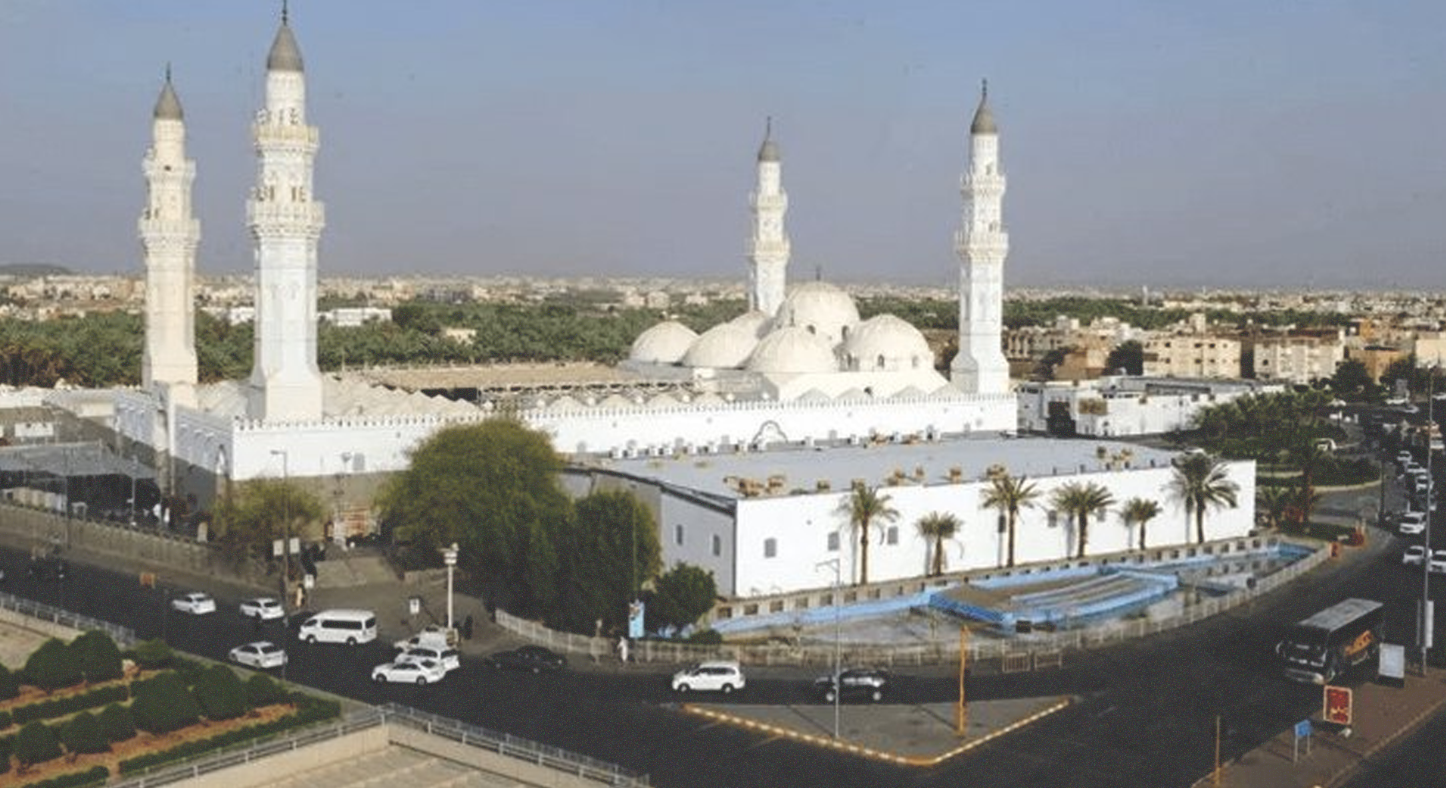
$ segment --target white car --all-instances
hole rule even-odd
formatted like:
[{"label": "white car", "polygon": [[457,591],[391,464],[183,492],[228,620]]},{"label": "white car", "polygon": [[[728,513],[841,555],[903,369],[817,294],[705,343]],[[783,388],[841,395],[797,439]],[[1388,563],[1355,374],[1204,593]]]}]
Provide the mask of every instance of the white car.
[{"label": "white car", "polygon": [[217,608],[215,600],[207,594],[202,592],[191,592],[172,599],[171,608],[177,611],[197,615],[214,613]]},{"label": "white car", "polygon": [[419,646],[405,650],[395,658],[394,662],[434,661],[442,665],[444,670],[449,672],[460,667],[460,658],[458,652],[454,649],[441,649],[423,646]]},{"label": "white car", "polygon": [[716,691],[729,694],[736,690],[744,689],[746,681],[738,661],[708,661],[686,668],[673,675],[671,685],[673,690],[680,693],[692,691]]},{"label": "white car", "polygon": [[437,625],[428,625],[418,633],[407,638],[394,642],[393,648],[403,651],[418,647],[425,647],[439,649],[450,648],[448,632],[447,628]]},{"label": "white car", "polygon": [[384,663],[375,667],[372,672],[372,679],[378,683],[403,683],[428,684],[440,681],[445,677],[446,672],[439,662],[431,660],[420,660],[413,662],[402,662]]},{"label": "white car", "polygon": [[267,669],[287,664],[288,659],[287,655],[281,647],[267,641],[259,641],[242,645],[230,650],[229,659],[240,664],[259,669]]},{"label": "white car", "polygon": [[1402,515],[1397,528],[1402,535],[1418,535],[1424,533],[1426,521],[1426,516],[1424,512],[1406,512]]},{"label": "white car", "polygon": [[1420,565],[1424,563],[1427,553],[1426,547],[1418,544],[1408,546],[1402,554],[1402,565]]},{"label": "white car", "polygon": [[242,600],[239,605],[240,614],[244,617],[265,620],[284,618],[284,610],[279,600],[269,597],[260,597]]},{"label": "white car", "polygon": [[1439,574],[1446,574],[1446,549],[1439,549],[1432,552],[1428,566],[1428,572]]}]

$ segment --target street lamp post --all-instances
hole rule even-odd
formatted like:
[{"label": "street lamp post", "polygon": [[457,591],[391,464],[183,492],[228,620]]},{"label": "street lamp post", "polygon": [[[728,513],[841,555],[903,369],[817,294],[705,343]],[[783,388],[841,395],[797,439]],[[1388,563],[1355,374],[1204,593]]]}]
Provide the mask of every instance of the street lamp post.
[{"label": "street lamp post", "polygon": [[834,637],[833,694],[834,717],[833,726],[833,738],[837,741],[840,737],[840,706],[842,690],[840,677],[841,671],[841,558],[835,557],[816,564],[815,569],[832,565],[835,575],[833,584],[832,599],[834,611]]},{"label": "street lamp post", "polygon": [[281,604],[285,613],[289,596],[289,580],[290,530],[289,501],[290,497],[289,484],[289,455],[286,449],[272,449],[269,454],[280,456],[282,463],[283,489],[283,540],[282,544],[283,564],[283,571],[281,583],[281,591],[282,595]]},{"label": "street lamp post", "polygon": [[1432,462],[1433,446],[1432,432],[1434,428],[1434,378],[1437,367],[1433,366],[1428,381],[1428,418],[1426,426],[1426,465],[1427,477],[1423,541],[1425,546],[1425,555],[1422,562],[1423,568],[1423,579],[1419,639],[1422,675],[1426,675],[1428,649],[1431,643],[1432,631],[1431,603],[1429,597],[1431,559],[1433,555],[1431,537],[1431,532],[1434,486]]},{"label": "street lamp post", "polygon": [[443,556],[447,571],[447,628],[450,634],[454,626],[454,612],[453,589],[454,571],[458,556],[458,544],[454,542],[449,548],[444,549]]}]

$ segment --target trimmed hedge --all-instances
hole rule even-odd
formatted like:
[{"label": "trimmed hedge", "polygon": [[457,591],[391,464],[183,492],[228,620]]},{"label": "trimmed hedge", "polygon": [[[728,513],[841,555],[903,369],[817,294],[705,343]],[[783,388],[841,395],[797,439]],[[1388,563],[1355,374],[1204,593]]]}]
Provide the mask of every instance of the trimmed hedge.
[{"label": "trimmed hedge", "polygon": [[13,724],[12,716],[9,711],[0,711],[0,731],[9,727]]},{"label": "trimmed hedge", "polygon": [[119,774],[124,774],[206,753],[224,747],[341,716],[340,703],[297,693],[290,697],[298,706],[297,712],[291,716],[234,730],[211,738],[191,741],[165,751],[149,753],[121,761],[119,765]]},{"label": "trimmed hedge", "polygon": [[76,637],[70,644],[70,649],[78,655],[82,671],[87,682],[95,683],[117,679],[123,677],[123,669],[121,652],[114,642],[106,633],[98,631],[87,631]]},{"label": "trimmed hedge", "polygon": [[150,640],[138,642],[128,654],[140,668],[147,670],[154,670],[169,666],[174,658],[174,653],[170,646],[161,640]]},{"label": "trimmed hedge", "polygon": [[81,753],[87,754],[106,752],[110,749],[109,744],[103,735],[96,717],[89,712],[81,712],[72,718],[61,727],[60,738],[68,753],[76,754]]},{"label": "trimmed hedge", "polygon": [[191,694],[177,674],[166,673],[158,676],[138,692],[131,706],[131,711],[137,728],[153,734],[162,734],[188,726],[198,721],[200,710]]},{"label": "trimmed hedge", "polygon": [[9,712],[13,723],[22,725],[33,720],[46,719],[67,715],[79,711],[102,706],[114,702],[127,700],[129,696],[127,688],[123,684],[95,689],[91,691],[70,696],[16,707]]},{"label": "trimmed hedge", "polygon": [[112,703],[99,713],[98,722],[102,734],[108,742],[115,743],[128,740],[136,735],[136,729],[133,717],[129,708],[118,703]]},{"label": "trimmed hedge", "polygon": [[37,782],[26,784],[23,788],[76,788],[80,786],[100,785],[108,780],[110,773],[106,766],[99,765],[82,772],[78,772],[62,775]]},{"label": "trimmed hedge", "polygon": [[193,689],[192,693],[204,716],[209,720],[218,721],[236,718],[246,713],[249,709],[246,690],[234,671],[224,665],[214,665],[203,672]]},{"label": "trimmed hedge", "polygon": [[79,656],[62,641],[54,638],[48,640],[28,657],[23,673],[25,682],[49,692],[61,688],[73,686],[82,682],[84,678]]},{"label": "trimmed hedge", "polygon": [[265,674],[256,673],[249,678],[245,685],[248,703],[253,707],[258,707],[287,701],[288,694],[284,687],[278,682]]},{"label": "trimmed hedge", "polygon": [[62,755],[60,742],[54,730],[37,719],[25,725],[15,737],[14,754],[21,763],[27,766],[56,759]]},{"label": "trimmed hedge", "polygon": [[0,774],[8,773],[11,768],[11,757],[13,749],[14,737],[12,736],[0,738]]},{"label": "trimmed hedge", "polygon": [[7,700],[18,697],[20,689],[20,682],[18,677],[2,664],[0,664],[0,700]]}]

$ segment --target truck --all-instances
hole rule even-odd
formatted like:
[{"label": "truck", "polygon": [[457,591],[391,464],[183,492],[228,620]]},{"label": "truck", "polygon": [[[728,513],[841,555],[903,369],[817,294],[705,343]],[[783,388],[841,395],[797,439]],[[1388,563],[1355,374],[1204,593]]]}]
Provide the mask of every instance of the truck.
[{"label": "truck", "polygon": [[1383,636],[1384,604],[1378,601],[1356,598],[1349,598],[1314,614],[1289,627],[1276,646],[1276,653],[1282,662],[1285,676],[1291,680],[1320,684],[1326,684],[1355,666],[1377,657]]}]

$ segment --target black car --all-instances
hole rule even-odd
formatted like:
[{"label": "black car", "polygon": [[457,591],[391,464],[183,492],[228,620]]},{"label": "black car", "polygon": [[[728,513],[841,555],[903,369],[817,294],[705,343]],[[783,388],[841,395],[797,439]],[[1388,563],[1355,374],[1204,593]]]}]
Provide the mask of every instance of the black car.
[{"label": "black car", "polygon": [[565,657],[541,646],[523,646],[512,650],[493,653],[483,658],[483,664],[494,669],[513,669],[526,670],[536,673],[561,670],[568,664]]},{"label": "black car", "polygon": [[[839,683],[842,687],[842,694],[837,700],[867,700],[875,703],[883,700],[889,683],[889,674],[882,669],[864,668],[845,669],[839,673]],[[832,675],[826,675],[814,680],[813,692],[825,702],[835,702],[835,683]]]}]

